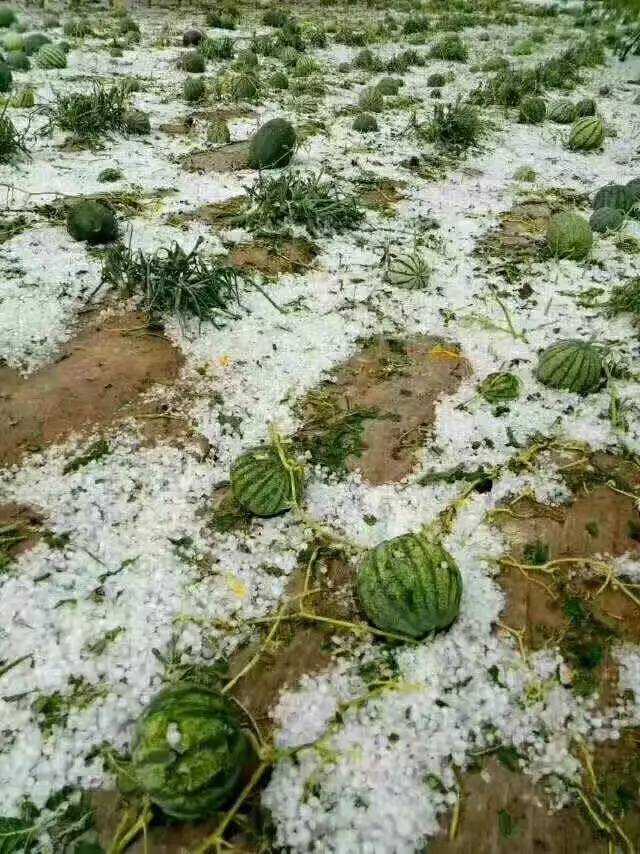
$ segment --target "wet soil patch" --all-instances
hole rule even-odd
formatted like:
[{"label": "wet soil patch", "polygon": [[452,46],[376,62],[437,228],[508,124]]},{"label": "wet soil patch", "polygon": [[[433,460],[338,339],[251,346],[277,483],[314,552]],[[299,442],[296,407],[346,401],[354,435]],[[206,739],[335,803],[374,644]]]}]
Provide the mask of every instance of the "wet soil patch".
[{"label": "wet soil patch", "polygon": [[311,263],[318,253],[317,247],[305,238],[261,239],[248,243],[236,245],[230,252],[230,260],[233,265],[244,270],[254,270],[269,276],[275,276],[282,273],[302,273],[311,267]]},{"label": "wet soil patch", "polygon": [[181,158],[180,163],[185,170],[192,172],[232,172],[249,168],[249,151],[250,145],[249,141],[241,141],[227,144],[212,150],[199,151],[188,154]]},{"label": "wet soil patch", "polygon": [[406,182],[383,177],[359,179],[356,183],[356,192],[361,202],[366,208],[373,209],[386,213],[391,213],[404,195],[399,191],[406,186]]},{"label": "wet soil patch", "polygon": [[165,222],[176,227],[181,227],[194,220],[200,221],[215,229],[233,228],[235,220],[243,208],[246,200],[244,196],[237,196],[220,202],[203,205],[195,209],[183,212],[174,212],[165,217]]},{"label": "wet soil patch", "polygon": [[171,383],[177,375],[183,358],[163,335],[147,331],[142,315],[131,313],[113,318],[81,333],[69,342],[58,360],[26,378],[10,368],[0,366],[0,465],[8,465],[16,462],[25,454],[36,451],[84,430],[109,425],[119,419],[136,414],[131,406],[141,394],[157,383]]},{"label": "wet soil patch", "polygon": [[295,438],[303,449],[310,452],[312,461],[336,473],[358,470],[372,484],[399,481],[411,471],[415,463],[415,453],[424,443],[433,423],[436,403],[442,394],[452,394],[469,370],[467,362],[454,346],[428,336],[406,340],[377,338],[365,344],[362,350],[337,368],[332,379],[311,390],[298,405],[298,413],[305,424]]}]

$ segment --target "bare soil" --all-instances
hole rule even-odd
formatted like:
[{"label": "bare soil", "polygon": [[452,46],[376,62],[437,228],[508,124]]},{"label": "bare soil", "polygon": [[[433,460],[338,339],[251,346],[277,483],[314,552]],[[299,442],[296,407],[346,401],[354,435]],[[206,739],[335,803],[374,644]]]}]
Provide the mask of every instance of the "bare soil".
[{"label": "bare soil", "polygon": [[243,270],[255,270],[269,276],[275,276],[282,273],[300,273],[308,269],[317,254],[317,248],[304,238],[283,239],[276,241],[262,239],[249,243],[236,245],[230,252],[230,260],[233,265]]},{"label": "bare soil", "polygon": [[8,465],[18,462],[25,454],[36,451],[84,430],[109,425],[136,412],[135,403],[141,394],[157,383],[170,383],[176,378],[183,359],[163,335],[145,331],[143,317],[135,312],[113,318],[80,333],[67,344],[58,360],[26,378],[10,368],[0,366],[0,465]]},{"label": "bare soil", "polygon": [[191,172],[228,172],[237,171],[248,168],[249,148],[249,141],[241,141],[227,144],[212,150],[198,151],[187,155],[180,160],[184,169]]}]

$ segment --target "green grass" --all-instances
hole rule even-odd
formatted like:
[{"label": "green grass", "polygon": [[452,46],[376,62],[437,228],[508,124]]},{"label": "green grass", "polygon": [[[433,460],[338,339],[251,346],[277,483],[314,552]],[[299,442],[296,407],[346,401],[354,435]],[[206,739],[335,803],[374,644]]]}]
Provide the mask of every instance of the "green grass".
[{"label": "green grass", "polygon": [[227,319],[238,319],[240,315],[230,307],[240,305],[240,287],[251,280],[247,275],[233,267],[207,260],[201,250],[202,239],[198,239],[192,251],[186,252],[176,242],[167,248],[163,247],[150,255],[140,250],[134,251],[120,244],[108,251],[103,268],[103,281],[119,288],[125,297],[139,297],[142,306],[148,314],[151,321],[159,321],[164,313],[174,314],[182,324],[191,317],[212,322],[216,327],[221,328]]},{"label": "green grass", "polygon": [[90,445],[84,453],[79,455],[68,462],[63,469],[63,474],[68,474],[79,470],[93,461],[99,460],[110,453],[110,447],[107,441],[103,439],[100,439]]},{"label": "green grass", "polygon": [[0,526],[0,575],[8,571],[13,563],[13,558],[11,554],[11,549],[18,544],[26,539],[26,535],[23,530],[22,526],[17,524],[11,524]]},{"label": "green grass", "polygon": [[287,172],[275,177],[259,177],[253,186],[248,189],[247,209],[238,216],[239,223],[253,230],[271,230],[290,225],[303,225],[312,236],[342,231],[358,225],[363,219],[365,214],[354,195],[340,192],[332,182],[323,178],[322,174],[306,176],[296,172]]},{"label": "green grass", "polygon": [[55,93],[53,103],[43,106],[42,111],[49,119],[49,130],[54,127],[71,132],[75,140],[82,142],[94,142],[114,132],[122,132],[126,130],[125,115],[129,105],[129,93],[126,87],[119,85],[108,86],[96,80],[90,93],[75,92],[69,94]]},{"label": "green grass", "polygon": [[44,735],[50,735],[55,728],[65,725],[70,711],[76,709],[80,710],[86,708],[106,693],[106,687],[92,684],[81,678],[72,677],[70,681],[70,691],[66,693],[57,691],[51,694],[39,694],[32,703],[32,709],[37,718],[37,723]]},{"label": "green grass", "polygon": [[418,128],[418,133],[421,138],[434,144],[447,153],[460,154],[477,145],[486,131],[486,123],[482,119],[477,108],[470,104],[459,101],[454,104],[436,104],[434,108],[433,117],[430,122]]},{"label": "green grass", "polygon": [[19,133],[9,115],[7,115],[8,104],[5,104],[0,111],[0,164],[8,164],[12,162],[20,156],[28,154],[25,142],[25,135]]},{"label": "green grass", "polygon": [[640,319],[640,278],[636,278],[622,285],[615,286],[606,305],[606,313],[613,316],[624,313],[629,313],[635,315],[637,319]]},{"label": "green grass", "polygon": [[455,35],[445,36],[434,44],[429,53],[429,57],[450,61],[466,62],[468,58],[468,50],[459,35]]}]

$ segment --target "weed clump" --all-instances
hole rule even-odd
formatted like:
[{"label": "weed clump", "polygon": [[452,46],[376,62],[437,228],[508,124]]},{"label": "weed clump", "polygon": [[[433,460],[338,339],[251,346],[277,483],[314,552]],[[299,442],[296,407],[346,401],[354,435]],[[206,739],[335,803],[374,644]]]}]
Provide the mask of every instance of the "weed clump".
[{"label": "weed clump", "polygon": [[433,45],[429,54],[431,58],[452,61],[466,62],[468,58],[468,50],[459,35],[455,34],[454,35],[446,36]]},{"label": "weed clump", "polygon": [[356,226],[364,217],[364,212],[353,195],[342,193],[330,182],[323,180],[322,174],[307,176],[294,172],[289,172],[273,178],[260,177],[248,191],[249,197],[247,208],[238,218],[241,224],[253,229],[278,229],[287,224],[303,225],[311,235],[341,231]]},{"label": "weed clump", "polygon": [[8,105],[5,105],[0,112],[0,164],[8,164],[21,154],[27,154],[24,137],[17,130],[13,122],[7,113]]},{"label": "weed clump", "polygon": [[113,132],[126,132],[126,118],[129,94],[126,88],[120,85],[106,86],[100,82],[94,82],[92,91],[88,93],[73,92],[69,94],[55,93],[53,104],[43,107],[43,111],[49,118],[49,130],[54,126],[72,133],[75,139],[82,141],[95,141]]},{"label": "weed clump", "polygon": [[418,128],[419,136],[443,150],[455,154],[460,154],[477,144],[485,131],[486,125],[483,121],[477,109],[471,104],[465,103],[459,100],[454,104],[435,104],[432,121]]}]

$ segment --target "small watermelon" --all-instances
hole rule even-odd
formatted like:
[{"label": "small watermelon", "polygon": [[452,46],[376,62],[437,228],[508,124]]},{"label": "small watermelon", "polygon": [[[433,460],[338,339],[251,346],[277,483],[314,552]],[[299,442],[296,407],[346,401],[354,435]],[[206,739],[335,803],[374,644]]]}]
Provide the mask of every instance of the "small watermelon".
[{"label": "small watermelon", "polygon": [[270,87],[275,90],[285,90],[289,88],[289,80],[286,74],[280,71],[275,71],[269,78],[268,83]]},{"label": "small watermelon", "polygon": [[630,210],[634,203],[634,195],[633,190],[624,185],[611,183],[601,188],[596,193],[593,200],[593,206],[594,210],[604,207],[618,209],[626,213]]},{"label": "small watermelon", "polygon": [[257,69],[259,65],[259,60],[257,55],[253,50],[247,49],[243,49],[238,51],[235,64],[238,67],[247,69],[245,68]]},{"label": "small watermelon", "polygon": [[596,104],[594,100],[589,98],[579,100],[575,106],[576,117],[596,116]]},{"label": "small watermelon", "polygon": [[36,62],[39,67],[45,69],[62,69],[66,67],[67,63],[67,59],[66,55],[62,49],[56,46],[47,44],[42,46],[36,54]]},{"label": "small watermelon", "polygon": [[575,339],[566,339],[553,344],[540,354],[536,375],[538,380],[550,388],[562,389],[579,394],[586,395],[595,391],[601,386],[604,374],[603,360],[601,350],[591,343]]},{"label": "small watermelon", "polygon": [[299,498],[303,489],[302,475],[298,469],[294,469],[295,497],[290,471],[284,466],[276,449],[272,447],[258,447],[245,452],[235,460],[231,469],[231,487],[233,495],[239,505],[254,515],[262,517],[270,517],[290,509]]},{"label": "small watermelon", "polygon": [[200,78],[188,78],[183,85],[183,97],[188,102],[193,102],[198,101],[204,98],[206,94],[206,89],[204,81]]},{"label": "small watermelon", "polygon": [[203,34],[200,30],[196,29],[190,29],[183,32],[182,42],[184,46],[195,46],[199,44],[203,39]]},{"label": "small watermelon", "polygon": [[207,141],[214,144],[227,144],[231,141],[231,137],[228,125],[224,120],[219,120],[211,123],[207,130]]},{"label": "small watermelon", "polygon": [[547,115],[550,121],[560,124],[570,124],[574,122],[577,116],[574,104],[568,100],[560,100],[551,104]]},{"label": "small watermelon", "polygon": [[318,72],[319,70],[319,65],[311,56],[304,54],[297,59],[293,72],[296,77],[308,77]]},{"label": "small watermelon", "polygon": [[380,544],[366,553],[357,568],[357,594],[363,610],[372,624],[381,630],[414,638],[421,638],[435,630],[447,628],[458,617],[462,590],[462,580],[458,567],[449,553],[439,544],[420,534],[405,534]]},{"label": "small watermelon", "polygon": [[521,99],[519,110],[519,119],[520,123],[531,124],[538,124],[544,121],[546,114],[546,104],[543,98],[536,96],[527,96]]},{"label": "small watermelon", "polygon": [[25,109],[33,107],[35,104],[35,94],[34,89],[27,87],[19,89],[14,93],[11,103],[13,107],[18,108]]},{"label": "small watermelon", "polygon": [[150,133],[150,122],[149,115],[141,110],[133,109],[128,109],[123,116],[123,121],[125,129],[128,133],[138,135],[146,135]]},{"label": "small watermelon", "polygon": [[83,200],[74,205],[69,211],[67,217],[67,228],[72,237],[79,241],[85,241],[91,245],[106,243],[115,240],[118,235],[118,228],[116,219],[112,211],[101,203],[91,200]]},{"label": "small watermelon", "polygon": [[211,816],[234,797],[242,786],[244,773],[252,754],[250,742],[234,707],[222,694],[184,681],[165,688],[153,698],[138,721],[127,775],[165,814],[184,821],[191,821]]},{"label": "small watermelon", "polygon": [[204,72],[206,67],[205,59],[200,52],[195,50],[183,53],[178,62],[178,66],[183,70],[189,73],[199,74]]},{"label": "small watermelon", "polygon": [[24,51],[24,37],[20,34],[11,32],[4,37],[3,42],[3,47],[8,51]]},{"label": "small watermelon", "polygon": [[599,148],[603,143],[605,136],[605,125],[601,118],[594,116],[578,118],[573,124],[568,142],[569,149],[583,151],[589,151]]},{"label": "small watermelon", "polygon": [[422,257],[416,252],[398,255],[392,258],[385,272],[385,280],[392,285],[409,290],[423,290],[427,288],[431,274],[431,269]]},{"label": "small watermelon", "polygon": [[31,64],[27,54],[22,50],[13,50],[6,53],[5,61],[13,70],[20,71],[26,71],[30,70]]},{"label": "small watermelon", "polygon": [[0,93],[8,92],[11,88],[13,77],[11,69],[7,63],[0,61]]},{"label": "small watermelon", "polygon": [[640,203],[640,178],[634,178],[625,185],[630,192],[632,196],[634,205]]},{"label": "small watermelon", "polygon": [[520,394],[520,381],[517,376],[509,372],[495,372],[486,376],[478,387],[479,394],[488,402],[492,404],[496,404],[514,400],[518,398]]},{"label": "small watermelon", "polygon": [[576,214],[568,213],[558,213],[551,217],[548,225],[546,238],[548,247],[552,254],[558,258],[580,260],[588,255],[592,247],[593,235],[589,223],[582,217]]},{"label": "small watermelon", "polygon": [[249,155],[249,166],[254,169],[267,169],[284,167],[291,161],[297,144],[296,132],[290,122],[282,118],[276,118],[267,122],[259,128],[251,139]]},{"label": "small watermelon", "polygon": [[36,53],[45,45],[51,43],[51,39],[44,34],[36,32],[28,35],[24,38],[23,45],[23,49],[28,55],[32,55]]},{"label": "small watermelon", "polygon": [[401,79],[392,77],[382,77],[376,85],[376,89],[386,96],[393,96],[397,95],[401,87],[405,83]]},{"label": "small watermelon", "polygon": [[622,226],[624,222],[624,214],[622,210],[610,207],[600,207],[592,213],[589,222],[592,230],[598,233],[605,233],[611,231],[618,231]]},{"label": "small watermelon", "polygon": [[379,128],[376,118],[370,113],[360,113],[354,120],[351,129],[361,133],[377,132]]},{"label": "small watermelon", "polygon": [[0,9],[0,28],[7,28],[11,26],[16,20],[16,14],[14,10],[6,6],[2,6]]}]

